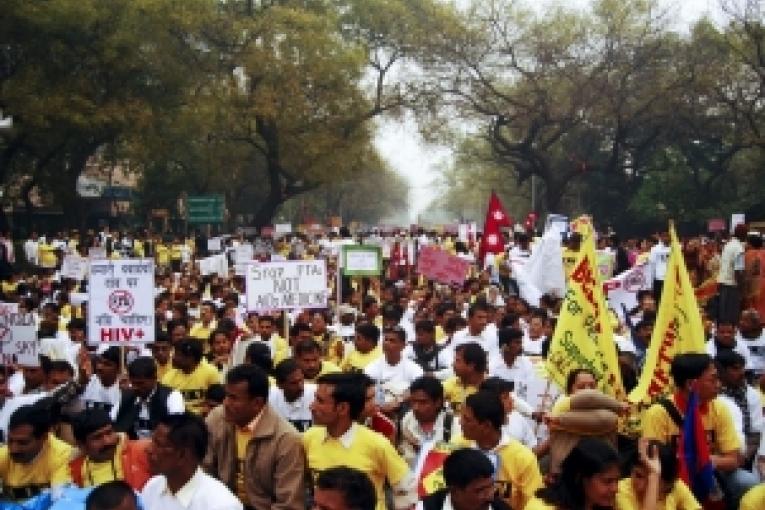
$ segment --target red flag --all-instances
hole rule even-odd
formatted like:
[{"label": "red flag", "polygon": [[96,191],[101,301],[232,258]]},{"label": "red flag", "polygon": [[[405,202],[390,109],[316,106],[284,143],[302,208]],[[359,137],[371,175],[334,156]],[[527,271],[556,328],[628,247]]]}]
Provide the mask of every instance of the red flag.
[{"label": "red flag", "polygon": [[496,194],[492,191],[487,211],[479,253],[479,260],[482,264],[487,253],[502,253],[504,250],[504,239],[501,231],[501,227],[511,227],[511,220],[506,213],[502,204]]}]

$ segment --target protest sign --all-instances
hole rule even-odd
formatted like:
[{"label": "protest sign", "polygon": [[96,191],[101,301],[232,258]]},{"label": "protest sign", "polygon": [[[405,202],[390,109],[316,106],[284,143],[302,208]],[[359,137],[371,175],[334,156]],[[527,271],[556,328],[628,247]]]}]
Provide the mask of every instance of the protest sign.
[{"label": "protest sign", "polygon": [[235,248],[234,257],[234,264],[247,264],[253,260],[255,250],[252,244],[247,243],[243,243]]},{"label": "protest sign", "polygon": [[18,303],[12,303],[0,302],[0,316],[3,315],[13,314],[18,313]]},{"label": "protest sign", "polygon": [[382,251],[379,246],[367,245],[345,245],[341,247],[342,253],[341,267],[343,268],[343,274],[347,276],[374,276],[382,274]]},{"label": "protest sign", "polygon": [[107,258],[106,248],[102,247],[92,247],[88,249],[88,257],[91,259],[102,259]]},{"label": "protest sign", "polygon": [[313,260],[311,261],[290,261],[248,264],[246,275],[246,284],[247,306],[249,311],[255,311],[278,310],[300,308],[304,309],[313,308],[326,308],[329,294],[327,286],[327,272],[325,260]]},{"label": "protest sign", "polygon": [[469,262],[438,248],[433,246],[425,246],[420,250],[418,264],[418,272],[427,278],[446,284],[463,284],[470,266]]},{"label": "protest sign", "polygon": [[39,344],[33,314],[26,314],[11,313],[0,316],[0,363],[6,366],[17,364],[27,366],[39,366]]},{"label": "protest sign", "polygon": [[292,227],[290,223],[279,223],[274,225],[274,231],[277,235],[281,235],[290,234],[292,231]]},{"label": "protest sign", "polygon": [[123,259],[119,260],[90,261],[88,326],[89,343],[95,345],[108,343],[121,345],[144,344],[153,342],[155,329],[154,290],[154,261],[150,259]]},{"label": "protest sign", "polygon": [[207,240],[207,250],[210,252],[220,252],[222,248],[222,239],[219,237],[215,237]]},{"label": "protest sign", "polygon": [[640,290],[651,289],[650,274],[650,266],[646,263],[642,263],[631,268],[604,282],[603,287],[606,294],[609,305],[619,316],[624,321],[625,310],[628,312],[638,305],[637,295]]},{"label": "protest sign", "polygon": [[79,281],[83,280],[86,277],[88,260],[76,254],[69,254],[64,256],[61,268],[61,275],[63,278],[67,278]]}]

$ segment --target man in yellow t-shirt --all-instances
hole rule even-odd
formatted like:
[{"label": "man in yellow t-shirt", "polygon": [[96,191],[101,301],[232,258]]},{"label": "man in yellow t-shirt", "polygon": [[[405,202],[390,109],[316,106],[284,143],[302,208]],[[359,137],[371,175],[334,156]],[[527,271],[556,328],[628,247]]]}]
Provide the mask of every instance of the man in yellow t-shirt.
[{"label": "man in yellow t-shirt", "polygon": [[749,490],[742,499],[739,510],[762,510],[765,506],[765,482]]},{"label": "man in yellow t-shirt", "polygon": [[60,440],[50,433],[50,412],[46,404],[48,400],[43,400],[31,405],[20,406],[11,416],[8,427],[7,445],[0,447],[0,479],[2,486],[0,493],[0,500],[24,500],[34,496],[44,489],[60,487],[71,481],[68,463],[72,455],[72,447]]},{"label": "man in yellow t-shirt", "polygon": [[189,332],[189,337],[194,338],[201,341],[206,348],[206,350],[210,348],[207,344],[211,334],[217,327],[217,322],[215,319],[214,308],[214,304],[208,301],[201,304],[200,309],[200,320],[192,326]]},{"label": "man in yellow t-shirt", "polygon": [[348,372],[358,372],[363,371],[366,366],[383,355],[379,345],[380,329],[376,326],[370,323],[363,323],[356,326],[356,334],[354,338],[354,349],[350,352],[346,354],[340,366],[343,371]]},{"label": "man in yellow t-shirt", "polygon": [[499,395],[495,391],[482,390],[467,397],[460,415],[460,422],[463,435],[491,461],[494,469],[494,481],[497,494],[512,508],[523,508],[533,497],[535,492],[544,485],[536,456],[532,451],[513,438],[502,435],[502,427],[506,419],[505,411]]},{"label": "man in yellow t-shirt", "polygon": [[716,368],[711,357],[706,354],[690,353],[676,355],[672,362],[671,373],[676,390],[671,400],[654,404],[644,413],[642,421],[642,437],[651,440],[656,440],[664,444],[676,445],[680,435],[680,428],[668,409],[674,409],[679,419],[685,414],[692,388],[697,394],[700,402],[699,410],[709,446],[711,462],[726,488],[731,500],[737,504],[745,492],[758,482],[755,476],[740,468],[739,454],[741,445],[732,417],[725,403],[717,398],[718,390],[720,384]]},{"label": "man in yellow t-shirt", "polygon": [[199,340],[187,339],[180,342],[175,346],[173,356],[173,368],[166,373],[162,380],[163,384],[179,391],[184,399],[187,411],[197,414],[201,414],[206,392],[210,385],[221,383],[221,376],[216,368],[203,359],[203,347]]},{"label": "man in yellow t-shirt", "polygon": [[365,473],[374,485],[377,496],[377,510],[385,510],[385,498],[383,490],[386,481],[392,486],[394,497],[394,508],[398,510],[411,507],[416,501],[415,481],[410,472],[407,465],[387,439],[357,422],[364,408],[366,394],[365,375],[355,373],[336,373],[322,376],[318,379],[318,385],[311,409],[314,425],[304,433],[303,438],[308,468],[314,482],[321,471],[338,466],[347,466]]},{"label": "man in yellow t-shirt", "polygon": [[303,373],[304,378],[306,382],[314,382],[319,377],[324,374],[340,372],[340,368],[333,363],[321,359],[321,345],[315,340],[301,340],[293,346],[293,356],[298,366]]},{"label": "man in yellow t-shirt", "polygon": [[453,365],[455,375],[444,381],[443,386],[445,399],[454,411],[458,412],[468,396],[476,392],[485,378],[487,366],[487,354],[477,342],[470,342],[456,346]]}]

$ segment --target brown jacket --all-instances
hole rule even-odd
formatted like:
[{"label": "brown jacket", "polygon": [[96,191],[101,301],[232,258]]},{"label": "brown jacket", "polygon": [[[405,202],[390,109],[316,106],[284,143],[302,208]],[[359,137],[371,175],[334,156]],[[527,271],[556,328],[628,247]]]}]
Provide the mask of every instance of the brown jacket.
[{"label": "brown jacket", "polygon": [[[270,406],[266,404],[247,447],[244,468],[245,487],[248,501],[242,502],[258,510],[305,510],[305,460],[301,437],[291,424],[279,416]],[[208,415],[206,421],[210,431],[210,442],[204,466],[209,473],[219,479],[236,494],[237,461],[235,425],[225,422],[223,406],[219,406]]]}]

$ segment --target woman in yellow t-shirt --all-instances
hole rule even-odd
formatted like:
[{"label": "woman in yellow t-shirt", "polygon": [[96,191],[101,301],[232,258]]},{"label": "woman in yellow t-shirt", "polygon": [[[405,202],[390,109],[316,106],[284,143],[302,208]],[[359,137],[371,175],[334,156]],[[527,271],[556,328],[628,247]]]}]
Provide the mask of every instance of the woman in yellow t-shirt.
[{"label": "woman in yellow t-shirt", "polygon": [[[620,471],[618,452],[605,441],[592,438],[586,438],[579,441],[562,463],[560,475],[548,486],[537,491],[536,496],[525,506],[525,510],[571,510],[575,508],[583,508],[589,510],[596,508],[615,508]],[[659,463],[657,458],[648,459],[643,446],[641,456],[650,467],[652,490],[657,491],[658,483]]]},{"label": "woman in yellow t-shirt", "polygon": [[631,460],[631,474],[629,478],[622,479],[619,483],[616,499],[616,510],[642,510],[646,508],[653,508],[657,510],[701,510],[701,506],[685,483],[679,478],[678,473],[679,468],[677,456],[672,448],[654,441],[651,448],[656,448],[661,470],[656,506],[650,507],[646,499],[650,470],[643,461],[640,455],[636,453]]}]

